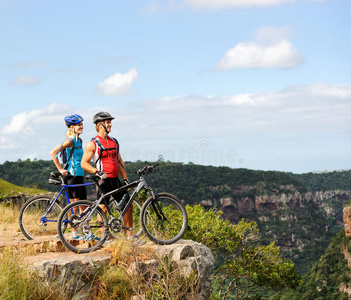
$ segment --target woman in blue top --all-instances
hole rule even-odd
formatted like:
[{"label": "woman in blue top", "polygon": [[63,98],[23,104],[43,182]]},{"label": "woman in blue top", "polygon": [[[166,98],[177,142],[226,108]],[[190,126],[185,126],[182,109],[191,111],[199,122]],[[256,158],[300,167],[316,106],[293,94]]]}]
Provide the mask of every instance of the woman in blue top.
[{"label": "woman in blue top", "polygon": [[[55,147],[50,153],[51,156],[58,170],[63,176],[67,176],[64,181],[68,184],[77,184],[84,183],[84,171],[81,167],[81,161],[83,154],[82,141],[79,136],[83,131],[83,118],[79,115],[75,114],[64,117],[64,119],[68,130],[66,134],[66,140],[61,144]],[[87,195],[85,186],[81,186],[79,187],[74,187],[68,188],[68,194],[71,201],[83,200],[87,199]],[[65,153],[65,157],[64,161],[68,161],[62,166],[59,161],[58,156],[60,152]],[[73,231],[73,239],[83,239],[78,235],[77,231]]]}]

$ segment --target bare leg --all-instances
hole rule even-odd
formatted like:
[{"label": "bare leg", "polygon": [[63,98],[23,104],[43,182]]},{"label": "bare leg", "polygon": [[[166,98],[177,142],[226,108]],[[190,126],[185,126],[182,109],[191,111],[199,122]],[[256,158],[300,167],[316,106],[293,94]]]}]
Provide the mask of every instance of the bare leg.
[{"label": "bare leg", "polygon": [[[124,225],[129,228],[132,228],[133,226],[133,205],[131,205],[127,211],[123,218]],[[127,237],[132,236],[132,231],[128,230],[126,232]]]},{"label": "bare leg", "polygon": [[[74,215],[78,215],[79,211],[78,213],[78,207],[74,207],[73,211]],[[80,200],[78,199],[80,198],[76,198],[74,199],[70,199],[72,203],[73,202]],[[72,231],[76,231],[78,230],[72,227]]]}]

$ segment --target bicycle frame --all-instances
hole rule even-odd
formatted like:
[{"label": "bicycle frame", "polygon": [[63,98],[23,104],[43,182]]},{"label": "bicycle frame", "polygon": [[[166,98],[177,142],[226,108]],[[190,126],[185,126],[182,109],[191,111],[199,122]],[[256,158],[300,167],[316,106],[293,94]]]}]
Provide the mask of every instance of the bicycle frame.
[{"label": "bicycle frame", "polygon": [[52,207],[58,199],[60,195],[61,195],[63,191],[69,205],[71,203],[70,199],[68,195],[68,191],[67,188],[72,187],[89,186],[94,184],[92,183],[83,183],[81,184],[75,184],[69,185],[63,184],[60,190],[57,194],[58,195],[54,196],[50,204],[50,205],[45,214],[40,220],[42,221],[40,222],[58,222],[55,220],[51,220],[46,218],[47,214],[50,212]]},{"label": "bicycle frame", "polygon": [[[100,186],[100,176],[89,174],[84,178],[93,181],[100,195],[94,202],[87,201],[83,201],[74,202],[64,208],[64,210],[59,214],[57,229],[58,235],[64,246],[76,253],[87,253],[99,249],[107,239],[119,238],[119,235],[124,233],[131,242],[140,245],[145,242],[137,240],[141,234],[145,234],[149,239],[157,244],[164,245],[172,244],[182,238],[187,228],[188,220],[186,209],[179,198],[169,193],[163,192],[164,193],[155,192],[148,186],[143,175],[152,172],[158,164],[147,166],[134,172],[138,175],[139,179],[125,185],[121,185],[105,193]],[[140,192],[145,190],[148,198],[143,202],[142,207],[138,200]],[[134,211],[133,206],[138,207],[141,211]],[[138,222],[140,226],[132,226]],[[133,210],[133,215],[129,213]],[[78,234],[73,234],[75,230]],[[129,234],[135,230],[134,234]],[[127,197],[129,193],[131,196]]]},{"label": "bicycle frame", "polygon": [[[91,216],[94,211],[95,211],[96,207],[100,205],[104,199],[108,199],[111,195],[115,194],[120,193],[129,189],[136,186],[136,188],[123,209],[117,220],[122,220],[125,214],[129,208],[132,204],[137,194],[143,189],[145,189],[149,195],[155,198],[155,195],[151,188],[147,186],[147,184],[142,175],[138,180],[118,188],[109,192],[105,194],[101,193],[101,197],[95,201],[92,205],[86,208],[78,217],[88,220]],[[111,213],[108,204],[106,208],[110,216],[110,220],[115,219]],[[97,181],[95,181],[95,185],[97,185],[98,189],[101,191]],[[69,222],[68,220],[65,222]]]}]

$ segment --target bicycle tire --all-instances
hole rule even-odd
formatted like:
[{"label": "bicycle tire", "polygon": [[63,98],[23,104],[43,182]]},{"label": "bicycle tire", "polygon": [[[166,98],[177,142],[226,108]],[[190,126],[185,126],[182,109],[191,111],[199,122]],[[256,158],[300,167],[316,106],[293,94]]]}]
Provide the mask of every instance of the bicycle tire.
[{"label": "bicycle tire", "polygon": [[[85,200],[78,200],[65,207],[59,217],[57,227],[59,237],[64,246],[71,251],[78,254],[91,252],[100,248],[107,238],[108,224],[106,215],[100,207],[96,207],[92,215],[88,221],[88,223],[82,218],[74,210],[82,206],[82,210],[88,206],[92,206],[93,202]],[[73,239],[72,235],[74,226],[81,238],[83,239]],[[87,239],[88,235],[89,235],[88,230],[100,240],[91,240]],[[63,230],[65,222],[67,224],[67,228]],[[102,219],[98,221],[98,215]]]},{"label": "bicycle tire", "polygon": [[48,197],[44,195],[40,195],[31,198],[25,202],[25,203],[21,208],[19,214],[19,225],[20,229],[23,234],[28,240],[32,240],[40,236],[55,236],[57,233],[57,221],[59,216],[63,209],[61,203],[57,200],[53,205],[50,211],[48,212],[47,217],[50,221],[44,223],[41,219],[47,211],[52,200]]},{"label": "bicycle tire", "polygon": [[[141,208],[142,206],[138,200],[134,199],[133,202],[133,231],[135,236],[139,237],[143,234],[143,230],[140,224],[140,216]],[[116,208],[116,201],[112,200],[114,201],[110,201],[109,208],[114,218],[116,219],[120,216],[121,212],[117,209]],[[113,237],[118,238],[119,232],[115,232],[110,226],[110,231],[113,236]],[[124,226],[123,221],[122,219],[122,224],[120,225]],[[123,234],[125,235],[125,230],[123,230]]]},{"label": "bicycle tire", "polygon": [[[182,238],[187,228],[188,218],[186,210],[177,197],[168,193],[157,193],[156,198],[150,197],[145,201],[140,214],[141,225],[145,233],[150,240],[157,244],[166,245],[172,244]],[[165,220],[160,220],[160,214],[164,214]]]}]

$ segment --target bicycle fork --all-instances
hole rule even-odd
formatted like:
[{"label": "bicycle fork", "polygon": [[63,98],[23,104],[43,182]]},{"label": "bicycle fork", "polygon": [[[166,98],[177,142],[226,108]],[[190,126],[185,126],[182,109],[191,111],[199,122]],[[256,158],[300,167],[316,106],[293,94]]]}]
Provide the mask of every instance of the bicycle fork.
[{"label": "bicycle fork", "polygon": [[152,203],[151,204],[159,220],[162,222],[166,221],[167,219],[163,212],[158,200],[158,197],[160,197],[156,194],[154,194]]}]

